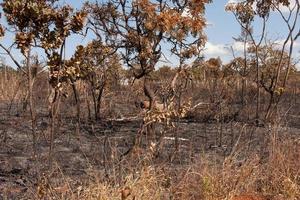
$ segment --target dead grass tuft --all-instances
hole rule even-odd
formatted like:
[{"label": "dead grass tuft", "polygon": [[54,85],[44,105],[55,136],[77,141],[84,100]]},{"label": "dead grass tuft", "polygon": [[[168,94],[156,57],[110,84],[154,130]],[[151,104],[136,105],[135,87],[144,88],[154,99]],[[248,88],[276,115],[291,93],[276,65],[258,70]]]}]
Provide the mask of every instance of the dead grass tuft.
[{"label": "dead grass tuft", "polygon": [[[166,180],[164,176],[161,171],[156,170],[151,167],[145,167],[139,174],[133,175],[129,175],[124,179],[124,184],[120,185],[112,185],[104,183],[97,183],[85,189],[82,194],[80,198],[83,199],[87,199],[94,200],[92,199],[103,200],[130,200],[147,199],[151,200],[164,199],[168,199],[167,194],[169,193],[166,187],[164,187]],[[135,178],[132,176],[136,176]]]}]

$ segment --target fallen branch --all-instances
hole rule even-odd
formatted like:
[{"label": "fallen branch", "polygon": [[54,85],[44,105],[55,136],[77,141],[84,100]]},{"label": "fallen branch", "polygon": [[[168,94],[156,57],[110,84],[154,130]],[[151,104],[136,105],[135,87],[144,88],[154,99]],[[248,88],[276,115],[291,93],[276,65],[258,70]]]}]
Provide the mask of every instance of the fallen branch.
[{"label": "fallen branch", "polygon": [[193,106],[190,110],[191,111],[195,110],[196,108],[202,105],[211,105],[211,103],[199,102],[199,103]]},{"label": "fallen branch", "polygon": [[109,118],[106,120],[111,121],[131,121],[139,119],[141,119],[141,117],[139,116],[135,116],[133,117],[129,117],[125,118],[127,117],[121,118]]}]

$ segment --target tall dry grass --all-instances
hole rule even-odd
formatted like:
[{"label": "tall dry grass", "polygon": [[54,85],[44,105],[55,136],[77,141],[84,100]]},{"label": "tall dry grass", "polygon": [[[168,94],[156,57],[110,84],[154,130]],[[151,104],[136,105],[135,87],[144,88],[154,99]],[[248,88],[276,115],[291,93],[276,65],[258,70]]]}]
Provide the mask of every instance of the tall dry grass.
[{"label": "tall dry grass", "polygon": [[199,165],[196,165],[178,188],[177,193],[180,198],[178,199],[204,199],[206,200],[231,199],[235,196],[241,194],[259,194],[264,196],[268,199],[296,200],[300,199],[300,140],[287,140],[285,141],[278,141],[275,143],[271,142],[269,145],[269,155],[259,155],[255,153],[241,161],[238,161],[238,153],[226,158],[222,165],[223,166],[211,166],[209,161],[202,160]]},{"label": "tall dry grass", "polygon": [[126,175],[120,183],[104,181],[101,175],[94,174],[94,179],[85,185],[80,186],[80,190],[76,190],[76,193],[69,191],[68,195],[60,196],[57,191],[52,190],[51,194],[62,199],[113,200],[170,200],[228,200],[233,199],[239,195],[245,195],[237,198],[242,200],[251,199],[248,194],[255,194],[260,195],[263,200],[300,200],[300,139],[291,139],[279,137],[275,134],[270,134],[270,138],[267,140],[264,153],[256,152],[248,152],[247,157],[241,156],[248,149],[242,146],[233,152],[220,163],[215,162],[212,155],[204,154],[199,157],[196,162],[188,166],[179,168],[175,166],[161,165],[149,165],[141,167],[141,171],[135,171]]},{"label": "tall dry grass", "polygon": [[17,73],[6,72],[2,70],[1,72],[0,70],[0,101],[4,102],[17,101],[23,97],[25,92],[24,90],[25,86],[23,83],[27,80],[19,74]]}]

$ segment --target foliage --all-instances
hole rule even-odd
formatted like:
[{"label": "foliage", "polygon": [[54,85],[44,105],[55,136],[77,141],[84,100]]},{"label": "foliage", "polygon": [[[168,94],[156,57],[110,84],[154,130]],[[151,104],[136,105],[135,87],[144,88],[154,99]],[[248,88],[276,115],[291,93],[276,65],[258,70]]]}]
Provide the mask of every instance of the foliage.
[{"label": "foliage", "polygon": [[[183,1],[168,1],[162,0],[155,2],[146,0],[140,1],[127,1],[119,0],[117,1],[110,1],[104,5],[96,4],[87,4],[86,7],[92,15],[93,19],[91,23],[94,29],[98,31],[104,32],[106,42],[111,45],[117,48],[124,48],[125,50],[122,55],[128,66],[135,68],[135,64],[139,66],[138,70],[134,71],[137,78],[143,77],[145,75],[154,70],[155,65],[161,57],[161,45],[169,42],[172,46],[172,52],[183,58],[189,58],[198,53],[197,49],[205,43],[205,37],[202,32],[205,25],[205,21],[203,15],[205,4],[209,2],[208,0],[200,1],[191,0]],[[187,38],[195,38],[191,43],[191,39],[187,40]]]},{"label": "foliage", "polygon": [[41,47],[45,52],[48,58],[48,65],[50,69],[50,84],[54,87],[61,87],[60,79],[62,64],[62,49],[64,46],[65,39],[73,32],[75,33],[79,31],[83,28],[86,15],[86,13],[81,11],[77,12],[73,12],[73,9],[67,5],[60,7],[56,6],[57,0],[52,0],[32,1],[34,0],[26,1],[22,0],[14,1],[5,0],[2,4],[3,9],[9,25],[16,29],[16,38],[15,38],[17,46],[25,56],[31,46]]}]

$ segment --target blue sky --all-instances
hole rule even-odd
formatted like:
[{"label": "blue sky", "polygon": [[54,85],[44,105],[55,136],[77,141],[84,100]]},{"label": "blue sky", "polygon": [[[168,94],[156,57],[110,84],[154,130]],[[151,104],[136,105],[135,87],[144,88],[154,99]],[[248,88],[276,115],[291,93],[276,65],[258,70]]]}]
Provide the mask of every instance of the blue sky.
[{"label": "blue sky", "polygon": [[[240,27],[237,22],[236,22],[232,13],[225,12],[225,6],[229,1],[234,2],[239,0],[214,0],[211,4],[207,5],[206,12],[205,16],[209,24],[205,30],[208,38],[203,54],[206,58],[215,57],[220,57],[225,62],[227,62],[233,58],[229,49],[230,46],[233,46],[238,53],[241,49],[241,44],[234,42],[233,37],[238,37],[240,33]],[[281,43],[286,36],[287,32],[287,27],[283,24],[282,20],[278,14],[272,13],[267,27],[268,38]],[[66,53],[68,58],[72,55],[78,44],[86,44],[90,41],[91,37],[83,38],[76,36],[72,36],[67,40],[67,44]],[[60,2],[70,4],[77,9],[80,9],[81,5],[86,1],[82,0],[63,0]],[[4,38],[0,42],[6,46],[8,46],[13,42],[14,36],[9,34]],[[299,60],[300,56],[300,41],[296,41],[295,45],[294,58]],[[172,66],[176,66],[178,62],[175,57],[168,54],[166,54],[171,63],[165,63]],[[257,20],[254,24],[254,29],[258,34],[261,28],[261,24]],[[21,54],[16,50],[12,51],[17,57],[22,58]],[[6,57],[5,60],[7,64],[13,65],[10,59]],[[300,22],[299,20],[298,30],[299,30],[300,26]],[[298,65],[298,69],[300,69],[300,65]],[[3,16],[1,22],[3,23]]]}]

